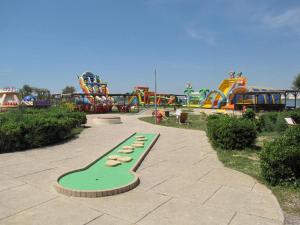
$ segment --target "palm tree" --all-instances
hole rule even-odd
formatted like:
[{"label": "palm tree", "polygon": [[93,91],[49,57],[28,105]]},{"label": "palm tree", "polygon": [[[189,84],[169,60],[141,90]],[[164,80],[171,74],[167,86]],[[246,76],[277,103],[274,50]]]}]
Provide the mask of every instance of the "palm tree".
[{"label": "palm tree", "polygon": [[204,101],[206,98],[209,92],[209,89],[201,89],[199,90],[200,98],[200,103]]},{"label": "palm tree", "polygon": [[202,88],[204,89],[200,89],[199,92],[199,93],[204,95],[205,98],[209,92],[209,89]]},{"label": "palm tree", "polygon": [[187,97],[187,103],[189,106],[190,102],[190,96],[193,91],[194,93],[194,91],[190,82],[188,82],[186,86],[186,88],[184,92],[185,95],[186,93]]}]

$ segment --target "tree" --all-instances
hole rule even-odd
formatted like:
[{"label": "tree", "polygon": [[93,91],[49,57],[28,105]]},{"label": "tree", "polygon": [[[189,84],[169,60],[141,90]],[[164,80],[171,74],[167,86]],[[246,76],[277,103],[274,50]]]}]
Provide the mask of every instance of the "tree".
[{"label": "tree", "polygon": [[32,94],[34,90],[34,88],[27,84],[24,84],[26,85],[22,85],[24,86],[19,90],[22,97],[23,98],[26,96],[31,95],[32,95]]},{"label": "tree", "polygon": [[75,87],[71,86],[67,86],[62,90],[62,94],[71,94],[75,93],[76,90]]},{"label": "tree", "polygon": [[33,88],[34,92],[37,96],[37,99],[41,100],[45,100],[50,98],[51,96],[51,94],[49,90],[44,88]]},{"label": "tree", "polygon": [[300,72],[295,78],[293,82],[293,88],[296,89],[300,89]]},{"label": "tree", "polygon": [[37,96],[37,99],[41,100],[45,100],[50,98],[51,96],[51,94],[49,90],[45,88],[41,88],[33,87],[29,85],[25,84],[19,91],[22,98],[26,97],[27,96],[32,95]]}]

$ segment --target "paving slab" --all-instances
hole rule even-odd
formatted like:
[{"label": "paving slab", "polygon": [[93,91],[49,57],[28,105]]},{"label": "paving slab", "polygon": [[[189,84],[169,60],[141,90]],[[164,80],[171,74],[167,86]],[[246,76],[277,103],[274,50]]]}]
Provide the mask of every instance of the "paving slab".
[{"label": "paving slab", "polygon": [[99,198],[92,198],[88,199],[80,198],[75,199],[78,203],[87,205],[92,208],[111,215],[116,217],[124,219],[125,221],[129,221],[133,223],[144,217],[148,213],[158,207],[162,204],[168,201],[171,198],[169,197],[153,193],[151,193],[136,189],[119,195],[107,197]]},{"label": "paving slab", "polygon": [[283,224],[279,221],[273,220],[266,218],[253,215],[244,214],[240,213],[237,213],[234,217],[232,221],[231,221],[229,225],[266,225],[278,225]]},{"label": "paving slab", "polygon": [[235,187],[240,189],[251,190],[257,182],[252,177],[245,175],[240,172],[231,169],[225,168],[218,168],[213,170],[201,179],[203,182],[219,184],[230,187]]},{"label": "paving slab", "polygon": [[187,187],[189,188],[192,184],[196,183],[196,180],[194,179],[190,179],[189,177],[185,176],[176,176],[168,179],[152,188],[151,191],[154,192],[170,196],[175,196],[177,192],[185,191],[181,189],[183,189]]},{"label": "paving slab", "polygon": [[[154,187],[172,177],[173,177],[176,170],[176,168],[172,169],[173,164],[168,161],[157,164],[157,165],[149,167],[148,167],[137,172],[140,178],[140,184],[138,187],[144,190],[149,190]],[[164,171],[164,172],[161,171],[165,170]]]},{"label": "paving slab", "polygon": [[111,216],[111,215],[104,214],[100,216],[92,221],[91,221],[86,225],[133,225],[133,223],[131,223],[122,219]]},{"label": "paving slab", "polygon": [[9,208],[6,206],[4,206],[0,201],[0,222],[1,220],[1,219],[6,218],[14,214],[15,212],[14,210]]},{"label": "paving slab", "polygon": [[32,159],[28,157],[22,152],[15,152],[13,153],[9,153],[1,154],[0,168],[4,168],[11,165],[17,165],[22,163],[31,162],[32,162]]},{"label": "paving slab", "polygon": [[185,188],[180,189],[180,191],[176,192],[175,196],[178,198],[197,204],[203,204],[213,196],[222,186],[217,184],[211,184],[198,181],[189,186],[183,187]]},{"label": "paving slab", "polygon": [[65,225],[77,225],[88,224],[89,221],[91,221],[100,216],[104,214],[102,213],[83,206],[75,202],[63,197],[61,197],[42,204],[38,207],[34,207],[0,221],[0,225],[15,225],[19,224],[26,225],[56,225],[60,224]]},{"label": "paving slab", "polygon": [[234,210],[238,212],[244,213],[248,213],[254,215],[278,221],[283,221],[283,215],[276,199],[273,195],[268,194],[264,193],[257,193],[250,191],[246,191],[242,189],[223,187],[215,193],[215,194],[204,204],[208,206]]},{"label": "paving slab", "polygon": [[22,164],[12,165],[8,166],[1,170],[2,175],[3,174],[11,177],[14,178],[22,177],[23,176],[41,172],[49,169],[53,169],[55,167],[48,164],[48,163],[46,164],[39,161],[35,161],[37,162],[27,162]]},{"label": "paving slab", "polygon": [[60,167],[57,168],[55,168],[47,170],[42,171],[38,173],[31,174],[20,177],[17,179],[20,183],[21,182],[25,183],[33,187],[37,188],[41,190],[57,193],[54,187],[56,183],[58,177],[63,174],[70,171],[70,168]]},{"label": "paving slab", "polygon": [[201,167],[218,168],[224,168],[224,165],[219,161],[217,156],[215,152],[211,153],[209,153],[202,159],[194,164],[195,165]]},{"label": "paving slab", "polygon": [[173,199],[168,202],[153,212],[148,215],[136,224],[141,225],[155,225],[159,224],[186,225],[227,225],[231,219],[235,215],[234,211],[212,208],[204,206],[200,204],[191,204],[190,202],[186,202],[178,199]]},{"label": "paving slab", "polygon": [[6,211],[10,210],[9,213],[11,215],[30,208],[41,204],[55,198],[58,195],[56,194],[43,191],[26,184],[24,185],[13,188],[0,192],[1,205],[7,209]]},{"label": "paving slab", "polygon": [[7,189],[19,186],[25,184],[25,183],[16,179],[11,178],[8,176],[4,175],[0,175],[0,192]]},{"label": "paving slab", "polygon": [[266,186],[262,184],[257,182],[254,186],[252,190],[253,192],[264,193],[272,194],[271,190],[266,187]]}]

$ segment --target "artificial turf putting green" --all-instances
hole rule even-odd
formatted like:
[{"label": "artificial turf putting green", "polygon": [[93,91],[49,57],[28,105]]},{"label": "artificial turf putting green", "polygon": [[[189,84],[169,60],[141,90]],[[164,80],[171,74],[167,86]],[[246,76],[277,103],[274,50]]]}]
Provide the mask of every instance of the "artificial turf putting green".
[{"label": "artificial turf putting green", "polygon": [[[110,190],[122,187],[127,185],[134,181],[135,177],[134,173],[132,173],[132,170],[139,161],[142,156],[152,145],[159,135],[155,134],[151,134],[135,133],[110,151],[101,157],[93,163],[87,167],[81,170],[68,173],[59,178],[58,183],[63,187],[69,189],[81,191],[90,191],[95,190],[99,191],[104,190]],[[118,151],[122,149],[123,146],[129,146],[136,141],[136,137],[142,135],[147,139],[145,142],[144,147],[136,148],[131,154],[118,153]],[[133,159],[129,162],[125,162],[115,167],[109,167],[105,165],[107,160],[110,155],[130,156]]]}]

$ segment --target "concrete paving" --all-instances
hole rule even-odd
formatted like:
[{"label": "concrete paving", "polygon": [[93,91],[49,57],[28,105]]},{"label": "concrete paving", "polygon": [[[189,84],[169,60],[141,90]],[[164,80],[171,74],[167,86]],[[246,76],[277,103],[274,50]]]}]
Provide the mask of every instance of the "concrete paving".
[{"label": "concrete paving", "polygon": [[[94,225],[98,224],[109,225],[164,225],[168,224],[177,225],[203,225],[207,224],[226,225],[260,225],[283,224],[283,215],[276,199],[268,189],[249,176],[224,167],[218,160],[215,152],[210,145],[204,132],[156,126],[139,121],[135,115],[121,115],[123,124],[107,125],[97,125],[93,122],[97,116],[92,114],[88,118],[88,123],[91,127],[84,130],[79,137],[66,143],[43,148],[0,155],[0,225],[20,224],[25,225]],[[63,173],[72,170],[83,167],[100,156],[134,132],[159,132],[161,136],[138,170],[141,182],[138,187],[126,193],[109,197],[89,199],[83,198],[67,197],[57,193],[53,187],[57,178]]]}]

